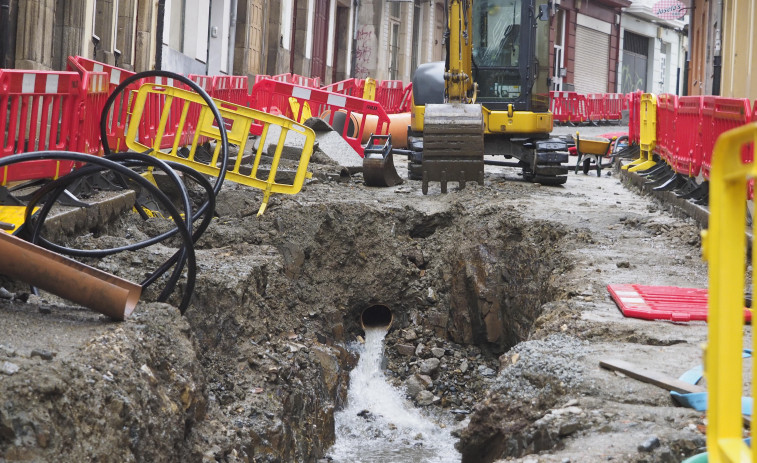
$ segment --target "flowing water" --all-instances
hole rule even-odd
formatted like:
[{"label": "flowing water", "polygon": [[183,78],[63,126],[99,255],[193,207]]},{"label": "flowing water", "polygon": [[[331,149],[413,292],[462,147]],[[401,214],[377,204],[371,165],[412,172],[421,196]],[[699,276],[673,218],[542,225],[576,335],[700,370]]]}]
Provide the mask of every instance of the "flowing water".
[{"label": "flowing water", "polygon": [[455,463],[460,461],[460,454],[454,449],[454,439],[447,430],[432,422],[404,398],[404,394],[389,384],[381,368],[383,345],[386,329],[373,328],[366,329],[365,344],[357,347],[360,355],[358,366],[351,372],[347,406],[336,414],[336,441],[329,454],[335,463]]}]

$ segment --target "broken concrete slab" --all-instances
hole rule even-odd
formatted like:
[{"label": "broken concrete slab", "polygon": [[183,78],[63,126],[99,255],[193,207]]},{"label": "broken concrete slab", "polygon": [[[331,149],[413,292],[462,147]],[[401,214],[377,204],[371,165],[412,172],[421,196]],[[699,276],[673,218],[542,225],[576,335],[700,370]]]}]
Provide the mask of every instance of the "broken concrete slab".
[{"label": "broken concrete slab", "polygon": [[346,170],[351,174],[362,172],[363,168],[363,158],[337,133],[332,131],[317,133],[316,139],[319,151],[332,160],[336,162],[339,171]]}]

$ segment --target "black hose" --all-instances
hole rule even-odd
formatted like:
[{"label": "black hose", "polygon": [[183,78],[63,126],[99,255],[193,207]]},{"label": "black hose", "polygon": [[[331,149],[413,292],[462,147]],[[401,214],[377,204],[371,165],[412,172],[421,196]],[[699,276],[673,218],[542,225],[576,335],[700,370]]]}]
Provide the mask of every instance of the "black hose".
[{"label": "black hose", "polygon": [[[149,247],[179,233],[183,244],[175,253],[142,281],[141,286],[147,288],[172,268],[172,272],[158,297],[158,301],[165,302],[173,292],[186,266],[187,278],[185,290],[178,309],[183,314],[188,307],[196,282],[196,263],[194,245],[211,223],[215,209],[216,197],[222,186],[228,165],[228,140],[224,122],[218,109],[207,93],[195,83],[183,76],[166,71],[148,71],[127,78],[111,93],[104,106],[100,119],[101,139],[105,155],[101,157],[66,151],[44,151],[13,155],[0,159],[0,167],[30,160],[67,160],[86,165],[39,188],[32,197],[27,206],[25,220],[30,241],[58,253],[78,257],[100,258],[124,251],[133,251]],[[149,77],[165,77],[181,82],[199,94],[212,112],[219,130],[221,147],[219,174],[214,185],[201,173],[183,164],[161,160],[156,157],[148,155],[152,150],[142,153],[111,153],[107,135],[108,114],[116,98],[133,83]],[[159,235],[139,242],[113,248],[92,250],[77,249],[55,244],[41,236],[43,225],[54,203],[75,181],[109,170],[122,178],[134,181],[163,206],[174,222],[174,228]],[[132,168],[156,168],[163,170],[179,191],[185,218],[181,217],[180,211],[166,194]],[[195,213],[192,208],[187,188],[175,171],[180,172],[200,185],[207,197]],[[43,206],[34,214],[34,208],[42,202]],[[201,217],[202,221],[195,227],[194,223]],[[144,210],[140,215],[145,218]]]},{"label": "black hose", "polygon": [[[31,242],[40,244],[44,247],[58,253],[81,257],[103,257],[120,252],[141,249],[157,243],[177,233],[178,227],[142,242],[110,249],[83,250],[61,246],[44,239],[40,235],[42,226],[56,198],[65,191],[68,186],[80,178],[102,171],[102,167],[89,165],[48,184],[38,190],[31,199],[27,207],[26,214],[27,222],[31,220],[34,208],[44,197],[53,198],[47,200],[44,206],[36,215]],[[109,160],[120,161],[126,166],[157,167],[166,171],[171,179],[184,191],[184,185],[171,169],[179,170],[191,177],[205,189],[209,199],[204,209],[198,211],[198,216],[203,214],[203,221],[192,236],[192,242],[196,241],[208,227],[212,219],[215,206],[215,199],[210,182],[198,172],[182,164],[161,161],[143,154],[131,153],[121,153],[108,156]],[[161,302],[165,301],[173,290],[180,277],[185,261],[184,249],[179,250],[140,284],[145,289],[178,262],[172,275],[158,298]],[[191,228],[192,215],[187,199],[189,195],[183,194],[187,225]]]},{"label": "black hose", "polygon": [[[190,230],[191,225],[187,225],[176,207],[168,197],[148,180],[133,170],[115,161],[85,154],[65,151],[44,151],[18,154],[0,159],[0,167],[26,161],[41,160],[64,160],[94,164],[113,171],[134,181],[147,190],[168,211],[176,225],[176,229],[182,238],[184,246],[180,252],[186,254],[187,272],[187,278],[186,289],[178,310],[183,314],[186,310],[193,293],[196,279],[196,263],[193,240]],[[39,213],[31,241],[33,244],[38,239],[42,224],[50,210],[54,198],[50,198]],[[66,182],[60,182],[51,187],[47,185],[35,194],[33,199],[34,205],[43,197],[56,191],[62,192],[61,186]],[[87,166],[80,170],[89,175],[98,169]],[[79,178],[78,172],[70,177],[70,182]],[[27,208],[26,215],[27,222],[29,221],[31,208]],[[67,177],[67,175],[56,181],[56,182]],[[154,158],[149,158],[154,161],[158,160]],[[166,168],[170,170],[167,165],[163,164]]]}]

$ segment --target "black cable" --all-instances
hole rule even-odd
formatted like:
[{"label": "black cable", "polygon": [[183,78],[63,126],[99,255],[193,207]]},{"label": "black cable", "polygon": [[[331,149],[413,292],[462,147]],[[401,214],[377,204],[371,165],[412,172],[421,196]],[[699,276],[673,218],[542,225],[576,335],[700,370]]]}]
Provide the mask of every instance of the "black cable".
[{"label": "black cable", "polygon": [[[0,167],[30,160],[70,160],[86,165],[39,188],[32,197],[26,209],[25,223],[29,225],[30,241],[58,253],[79,257],[100,258],[120,252],[144,249],[179,233],[183,244],[173,255],[142,281],[141,286],[147,288],[173,267],[173,271],[157,299],[162,302],[168,299],[182,275],[183,269],[187,267],[187,283],[179,308],[182,314],[187,310],[196,282],[196,264],[194,244],[210,225],[215,209],[216,197],[222,186],[228,165],[228,140],[225,125],[220,112],[206,92],[195,83],[183,76],[167,71],[148,71],[127,78],[111,93],[104,106],[100,119],[101,139],[105,155],[101,157],[66,151],[43,151],[13,155],[0,159]],[[108,115],[117,97],[133,83],[151,77],[163,77],[173,79],[186,85],[201,96],[213,114],[220,136],[221,149],[219,174],[214,185],[201,173],[183,164],[161,160],[148,154],[152,149],[144,153],[111,153],[107,135]],[[108,249],[88,250],[71,248],[53,243],[41,236],[42,227],[53,205],[71,184],[87,176],[98,174],[108,169],[118,176],[132,180],[162,205],[174,221],[175,227],[159,235],[136,243]],[[167,195],[132,168],[157,168],[163,171],[178,189],[185,216],[183,220],[178,209]],[[194,214],[186,185],[179,177],[176,170],[189,177],[203,188],[207,197]],[[41,202],[45,203],[34,215],[34,208]],[[195,223],[201,216],[203,220],[195,227]],[[144,211],[140,210],[140,215],[146,219]]]},{"label": "black cable", "polygon": [[[181,216],[179,211],[163,192],[138,173],[121,164],[106,158],[102,158],[85,154],[65,151],[43,151],[18,154],[0,159],[0,167],[27,161],[51,159],[56,160],[66,160],[98,165],[118,173],[134,181],[147,190],[169,212],[184,243],[181,253],[186,253],[187,273],[186,290],[178,309],[183,314],[188,307],[190,298],[194,290],[196,278],[196,262],[192,236],[189,228]],[[38,217],[34,233],[39,239],[39,230],[51,206],[47,206],[54,201],[48,201]],[[47,191],[43,193],[37,192],[33,198],[35,203],[42,197],[60,187],[61,183],[52,188],[42,187]],[[89,175],[97,169],[86,166],[80,170]],[[72,180],[79,178],[77,170],[76,175],[72,175]],[[27,220],[28,222],[30,209],[27,209]],[[34,236],[30,242],[35,243]],[[153,160],[157,159],[149,157]]]}]

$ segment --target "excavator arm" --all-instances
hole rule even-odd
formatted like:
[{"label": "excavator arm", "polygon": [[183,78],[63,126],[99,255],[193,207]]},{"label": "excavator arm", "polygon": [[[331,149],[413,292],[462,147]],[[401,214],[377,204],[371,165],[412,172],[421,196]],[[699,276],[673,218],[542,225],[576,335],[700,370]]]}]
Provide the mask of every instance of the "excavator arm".
[{"label": "excavator arm", "polygon": [[444,104],[426,104],[424,117],[423,154],[421,166],[422,192],[427,194],[429,181],[439,181],[441,185],[441,192],[446,194],[448,181],[456,181],[462,189],[467,181],[476,181],[483,186],[484,180],[484,122],[481,105],[475,104],[476,86],[472,74],[472,0],[448,0],[448,20],[445,38],[447,55],[444,73]]},{"label": "excavator arm", "polygon": [[447,102],[468,104],[475,102],[476,86],[472,76],[472,0],[449,0],[448,7],[448,19],[447,30],[445,34],[447,47],[447,56],[444,75],[445,83],[445,98]]}]

